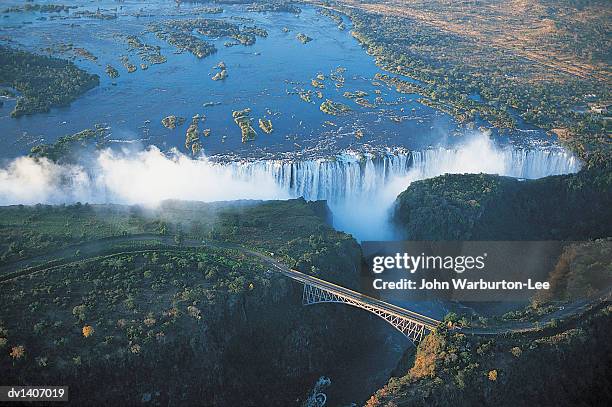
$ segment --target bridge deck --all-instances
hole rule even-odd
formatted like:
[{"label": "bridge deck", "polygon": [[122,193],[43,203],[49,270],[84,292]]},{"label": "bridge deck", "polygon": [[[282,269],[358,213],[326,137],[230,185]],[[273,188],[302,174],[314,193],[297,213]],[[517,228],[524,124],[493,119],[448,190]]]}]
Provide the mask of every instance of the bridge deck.
[{"label": "bridge deck", "polygon": [[275,264],[279,271],[284,275],[302,283],[307,284],[355,301],[360,302],[379,309],[387,313],[395,315],[399,317],[412,320],[424,325],[427,329],[432,330],[441,322],[426,316],[374,298],[349,289],[303,273],[293,269],[287,269]]}]

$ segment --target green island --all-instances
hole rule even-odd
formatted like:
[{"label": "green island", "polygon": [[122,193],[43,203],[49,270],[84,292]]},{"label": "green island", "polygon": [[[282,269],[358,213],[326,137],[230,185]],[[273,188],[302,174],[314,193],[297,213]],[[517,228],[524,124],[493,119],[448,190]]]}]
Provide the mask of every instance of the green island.
[{"label": "green island", "polygon": [[359,90],[358,90],[354,92],[344,92],[343,96],[348,99],[352,99],[355,103],[367,108],[373,108],[377,107],[365,98],[368,94],[367,92]]},{"label": "green island", "polygon": [[298,33],[295,38],[304,44],[305,44],[313,40],[312,39],[312,38],[302,33]]},{"label": "green island", "polygon": [[169,20],[159,23],[150,23],[148,31],[154,33],[160,39],[181,50],[187,50],[199,58],[203,58],[214,54],[217,50],[215,46],[211,43],[195,36],[191,33],[194,31],[204,36],[214,39],[227,37],[236,41],[236,43],[228,42],[224,46],[231,46],[239,44],[244,45],[253,45],[256,41],[256,37],[266,37],[268,34],[266,30],[262,28],[254,26],[245,26],[241,27],[236,24],[223,20],[218,19],[198,18],[191,19],[181,19]]},{"label": "green island", "polygon": [[251,4],[247,7],[247,11],[252,12],[286,12],[290,13],[297,14],[301,13],[301,9],[297,6],[288,1],[275,1],[273,2],[255,2]]},{"label": "green island", "polygon": [[37,4],[27,3],[22,6],[16,6],[8,7],[2,10],[2,13],[13,13],[30,12],[53,13],[68,12],[72,9],[76,9],[78,6],[72,6],[53,4]]},{"label": "green island", "polygon": [[235,122],[239,127],[241,131],[241,135],[242,143],[246,143],[255,140],[257,134],[254,128],[253,128],[250,116],[251,110],[250,108],[245,108],[247,109],[237,111],[233,111],[232,116]]},{"label": "green island", "polygon": [[132,73],[136,71],[137,69],[136,65],[130,62],[129,57],[124,55],[120,57],[120,60],[122,64],[127,71],[128,73]]},{"label": "green island", "polygon": [[152,23],[149,27],[149,31],[155,33],[156,37],[164,41],[182,51],[188,51],[200,59],[214,54],[217,50],[215,46],[189,33],[193,30],[187,21],[181,20],[167,22],[161,23]]},{"label": "green island", "polygon": [[17,102],[10,117],[18,117],[43,112],[47,112],[53,107],[59,107],[66,106],[86,92],[99,85],[99,77],[94,74],[90,74],[79,68],[71,62],[52,57],[44,56],[0,45],[0,85],[11,87],[20,93],[17,97]]},{"label": "green island", "polygon": [[325,84],[320,81],[316,79],[312,79],[311,81],[311,85],[316,88],[323,89],[325,88]]},{"label": "green island", "polygon": [[[197,114],[192,117],[191,123],[186,131],[185,142],[185,148],[191,152],[193,156],[197,156],[202,150],[202,146],[200,136],[199,126],[200,122],[204,122],[207,117]],[[210,129],[206,129],[202,131],[202,135],[206,137],[210,135]]]},{"label": "green island", "polygon": [[298,94],[301,99],[302,100],[307,103],[312,103],[312,99],[313,91],[311,90],[302,90],[298,92]]},{"label": "green island", "polygon": [[[250,26],[245,25],[240,28],[240,34],[244,36],[248,36],[253,38],[252,43],[256,42],[255,41],[254,38],[258,37],[265,38],[268,36],[268,31],[263,28],[254,25]],[[247,45],[253,45],[251,44],[244,44]]]},{"label": "green island", "polygon": [[[193,9],[193,13],[214,14],[219,14],[223,13],[224,9],[220,7],[210,6],[205,6],[201,7],[198,7]],[[186,3],[207,3],[206,1],[200,0],[181,0],[181,2]],[[217,1],[215,2],[219,3],[221,2]]]},{"label": "green island", "polygon": [[185,118],[181,117],[178,117],[174,115],[170,115],[164,118],[163,118],[161,122],[163,126],[169,129],[174,129],[178,126],[180,126],[185,122]]},{"label": "green island", "polygon": [[346,98],[353,99],[363,98],[369,95],[368,94],[368,93],[364,91],[358,90],[354,92],[344,92],[343,96]]},{"label": "green island", "polygon": [[118,70],[109,64],[108,64],[105,69],[105,71],[110,78],[113,79],[114,79],[120,76],[120,74]]},{"label": "green island", "polygon": [[264,132],[264,133],[268,134],[272,133],[273,129],[272,121],[268,119],[261,119],[260,117],[259,122],[259,126]]},{"label": "green island", "polygon": [[93,54],[91,52],[84,48],[79,47],[75,47],[74,50],[75,54],[88,60],[93,62],[97,61],[98,58]]},{"label": "green island", "polygon": [[72,16],[82,18],[91,18],[101,20],[114,20],[118,18],[115,8],[114,12],[105,13],[103,10],[99,9],[95,11],[83,10],[72,12]]},{"label": "green island", "polygon": [[71,43],[64,43],[60,42],[55,44],[52,46],[41,49],[51,55],[65,54],[69,55],[69,59],[84,58],[90,61],[94,62],[98,60],[97,56],[85,48],[81,47],[77,47]]},{"label": "green island", "polygon": [[376,106],[376,105],[371,103],[371,102],[364,98],[357,98],[353,100],[355,101],[354,102],[359,105],[368,108],[375,108]]},{"label": "green island", "polygon": [[329,99],[325,99],[327,100],[320,104],[320,110],[325,113],[331,115],[343,115],[347,114],[351,112],[351,108],[344,104],[339,102],[335,102]]},{"label": "green island", "polygon": [[335,82],[336,89],[337,88],[341,88],[344,86],[345,80],[343,73],[346,72],[346,68],[342,67],[338,67],[332,72],[331,72],[329,76],[331,80]]},{"label": "green island", "polygon": [[77,162],[81,155],[87,152],[94,152],[108,146],[109,128],[98,123],[93,128],[83,130],[73,134],[62,136],[52,144],[39,144],[31,148],[29,156],[36,158],[45,158],[58,163],[70,163]]},{"label": "green island", "polygon": [[140,58],[145,62],[150,65],[157,64],[162,64],[167,62],[167,58],[161,54],[161,47],[157,46],[149,45],[144,43],[136,36],[131,35],[126,38],[128,45],[131,50],[136,50]]}]

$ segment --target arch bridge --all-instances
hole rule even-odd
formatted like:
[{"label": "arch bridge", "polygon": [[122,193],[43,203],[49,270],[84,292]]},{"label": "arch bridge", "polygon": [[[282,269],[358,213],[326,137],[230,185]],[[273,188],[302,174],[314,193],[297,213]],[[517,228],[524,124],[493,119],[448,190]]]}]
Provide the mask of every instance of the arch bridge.
[{"label": "arch bridge", "polygon": [[302,301],[305,306],[320,303],[341,303],[361,308],[378,316],[390,324],[416,345],[421,341],[427,332],[434,330],[440,321],[374,298],[335,284],[303,273],[293,269],[287,269],[276,265],[280,272],[284,275],[304,285]]}]

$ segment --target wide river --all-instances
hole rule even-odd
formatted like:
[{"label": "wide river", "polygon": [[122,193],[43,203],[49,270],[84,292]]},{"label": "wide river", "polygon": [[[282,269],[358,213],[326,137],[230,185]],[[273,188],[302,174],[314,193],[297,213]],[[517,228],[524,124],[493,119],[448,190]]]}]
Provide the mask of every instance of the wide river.
[{"label": "wide river", "polygon": [[[308,6],[301,6],[301,13],[275,12],[247,12],[247,6],[206,3],[177,3],[167,0],[145,1],[66,1],[61,4],[77,6],[67,12],[0,12],[0,44],[73,60],[80,67],[101,77],[100,86],[86,93],[67,107],[16,119],[9,117],[15,100],[6,100],[0,111],[0,151],[3,157],[12,157],[26,153],[36,144],[52,142],[61,136],[74,133],[97,124],[109,126],[113,143],[134,143],[146,146],[153,144],[166,151],[175,146],[185,153],[185,132],[194,114],[205,115],[207,120],[199,127],[211,129],[210,136],[202,139],[205,155],[232,153],[245,157],[276,157],[296,152],[298,156],[331,154],[349,147],[360,149],[364,146],[402,146],[417,150],[460,139],[461,130],[451,117],[418,103],[418,95],[403,95],[373,79],[381,70],[350,33],[350,21],[344,20],[345,29],[340,29],[337,23]],[[220,19],[241,26],[255,26],[267,30],[267,37],[258,37],[254,45],[224,46],[231,38],[211,38],[192,31],[193,35],[215,45],[218,51],[212,55],[201,59],[187,51],[180,51],[151,32],[151,24],[172,20],[194,18]],[[158,47],[168,62],[141,69],[142,61],[136,50],[128,46],[127,35],[137,36],[142,43]],[[254,142],[242,143],[239,129],[232,119],[232,111],[252,108],[251,117],[258,134]],[[327,99],[348,105],[353,111],[344,117],[324,114],[318,106]],[[187,119],[185,123],[173,130],[162,127],[161,120],[170,114]],[[546,139],[543,133],[532,129],[522,129],[514,133],[517,139]],[[344,96],[345,92],[363,91],[369,106],[363,106]],[[227,67],[228,78],[218,81],[210,80],[219,70],[214,68],[222,60]],[[267,135],[257,127],[258,118],[270,119],[275,130]],[[138,68],[129,74],[120,61],[124,55]],[[105,71],[108,64],[114,66],[121,75],[115,79],[110,78]],[[314,88],[310,82],[319,74],[324,74],[323,88]],[[23,1],[2,1],[2,11],[11,6],[23,6]],[[313,39],[305,45],[296,39],[299,32]],[[298,93],[311,91],[311,102],[304,101]],[[77,54],[79,48],[87,50],[96,60]],[[222,7],[222,13],[211,13],[211,7]],[[338,75],[345,79],[343,84],[338,82]],[[336,80],[329,77],[334,71]]]}]

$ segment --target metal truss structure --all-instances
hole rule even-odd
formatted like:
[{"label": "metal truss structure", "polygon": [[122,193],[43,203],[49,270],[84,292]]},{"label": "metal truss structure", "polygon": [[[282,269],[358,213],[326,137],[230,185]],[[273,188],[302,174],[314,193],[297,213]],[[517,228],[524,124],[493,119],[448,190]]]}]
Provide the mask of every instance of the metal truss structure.
[{"label": "metal truss structure", "polygon": [[346,294],[342,292],[313,285],[304,282],[303,296],[302,301],[304,305],[310,305],[320,303],[341,303],[351,305],[363,309],[376,315],[383,319],[399,331],[416,345],[418,345],[425,335],[425,333],[434,329],[437,321],[430,319],[431,321],[423,321],[428,317],[423,317],[418,314],[403,310],[379,300],[368,297],[354,295],[350,292]]}]

